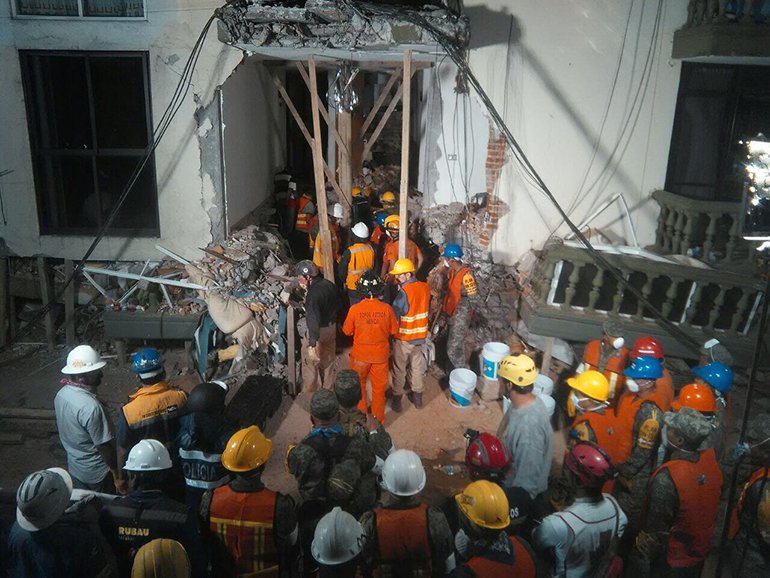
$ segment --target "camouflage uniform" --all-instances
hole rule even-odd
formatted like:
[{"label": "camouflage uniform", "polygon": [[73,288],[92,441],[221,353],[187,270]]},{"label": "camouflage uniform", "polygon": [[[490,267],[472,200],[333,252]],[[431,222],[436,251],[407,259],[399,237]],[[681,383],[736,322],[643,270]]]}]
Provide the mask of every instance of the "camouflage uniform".
[{"label": "camouflage uniform", "polygon": [[468,363],[465,356],[464,345],[466,335],[470,325],[472,309],[472,303],[469,298],[463,297],[460,302],[455,312],[449,320],[448,326],[447,349],[447,355],[451,363],[453,368],[468,368]]}]

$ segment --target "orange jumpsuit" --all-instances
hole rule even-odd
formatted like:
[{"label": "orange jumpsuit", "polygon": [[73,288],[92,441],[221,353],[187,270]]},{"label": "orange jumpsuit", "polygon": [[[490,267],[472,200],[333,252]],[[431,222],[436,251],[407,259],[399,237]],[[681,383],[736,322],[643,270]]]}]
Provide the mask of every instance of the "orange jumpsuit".
[{"label": "orange jumpsuit", "polygon": [[350,355],[350,367],[359,375],[362,391],[362,397],[358,407],[363,412],[367,412],[367,378],[371,378],[372,388],[371,414],[384,424],[385,402],[385,392],[389,375],[388,365],[390,352],[390,338],[398,335],[399,325],[391,306],[374,298],[367,298],[351,306],[342,328],[345,334],[353,337],[353,345]]}]

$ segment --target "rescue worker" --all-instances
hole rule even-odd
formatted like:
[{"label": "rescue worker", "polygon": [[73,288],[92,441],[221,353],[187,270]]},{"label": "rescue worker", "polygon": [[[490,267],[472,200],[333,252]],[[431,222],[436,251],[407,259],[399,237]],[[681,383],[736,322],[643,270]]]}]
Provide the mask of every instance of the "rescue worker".
[{"label": "rescue worker", "polygon": [[561,578],[592,576],[599,576],[599,566],[616,556],[617,542],[624,532],[627,519],[617,502],[612,496],[602,493],[602,486],[614,476],[614,469],[609,456],[596,444],[588,441],[578,441],[565,453],[564,470],[575,490],[575,501],[563,510],[552,514],[544,518],[533,534],[533,546],[550,560],[551,576]]},{"label": "rescue worker", "polygon": [[[368,271],[358,280],[358,291],[365,298],[350,308],[342,328],[344,334],[353,337],[353,344],[350,354],[350,366],[360,377],[362,398],[358,408],[365,413],[371,405],[371,413],[380,423],[384,423],[385,411],[385,395],[389,374],[388,365],[390,353],[390,338],[397,335],[399,326],[391,306],[381,301],[379,297],[382,293],[382,283],[373,271]],[[372,393],[371,404],[367,404],[367,378],[371,378]]]},{"label": "rescue worker", "polygon": [[178,433],[180,416],[185,408],[187,398],[186,393],[167,384],[163,358],[157,350],[152,348],[144,348],[133,355],[131,369],[138,377],[141,385],[137,391],[129,396],[130,401],[124,405],[119,415],[117,426],[117,449],[119,472],[119,489],[125,493],[126,476],[121,472],[128,451],[140,441],[146,439],[154,439],[160,441],[171,454],[176,455],[173,447]]},{"label": "rescue worker", "polygon": [[370,201],[369,196],[371,192],[369,188],[353,187],[352,192],[351,215],[351,222],[356,223],[370,223],[371,221]]},{"label": "rescue worker", "polygon": [[509,513],[510,524],[507,529],[508,533],[521,535],[532,511],[533,501],[528,492],[520,487],[509,487],[504,485],[505,479],[509,473],[513,461],[509,450],[503,442],[494,435],[484,432],[479,433],[474,430],[467,430],[465,436],[469,441],[465,456],[465,463],[469,478],[473,481],[480,480],[488,480],[500,486],[506,495],[510,509]]},{"label": "rescue worker", "polygon": [[618,433],[615,427],[615,413],[609,406],[610,385],[604,374],[594,370],[588,370],[574,377],[567,379],[567,384],[571,388],[568,406],[574,408],[575,414],[569,433],[569,444],[573,445],[576,441],[589,441],[597,444],[608,454],[613,462],[617,462],[620,457],[615,437]]},{"label": "rescue worker", "polygon": [[746,481],[731,515],[729,534],[730,541],[728,551],[732,575],[737,578],[743,576],[752,578],[770,575],[770,413],[761,413],[751,420],[746,432],[746,440],[749,445],[749,457],[756,468]]},{"label": "rescue worker", "polygon": [[468,366],[464,350],[465,337],[469,329],[473,308],[479,299],[477,283],[469,267],[462,263],[463,252],[460,246],[456,244],[448,244],[443,250],[443,262],[445,267],[449,268],[447,292],[444,301],[442,312],[448,319],[447,355],[453,368],[467,368]]},{"label": "rescue worker", "polygon": [[[298,513],[300,541],[304,553],[303,561],[311,563],[310,547],[315,527],[321,517],[335,506],[340,506],[358,516],[373,506],[376,500],[376,488],[373,481],[363,474],[371,471],[375,464],[374,450],[364,439],[344,435],[339,418],[339,404],[333,392],[322,388],[313,395],[310,408],[312,427],[311,432],[296,446],[289,448],[286,461],[287,468],[296,480],[302,502]],[[305,567],[304,572],[312,571],[312,567]]]},{"label": "rescue worker", "polygon": [[360,222],[351,228],[352,241],[350,246],[346,249],[341,258],[338,267],[339,278],[344,283],[351,306],[362,300],[357,291],[357,283],[363,274],[373,269],[375,258],[374,248],[368,243],[369,229],[364,223]]},{"label": "rescue worker", "polygon": [[613,489],[613,496],[617,498],[628,519],[628,525],[624,537],[623,552],[632,544],[638,530],[639,519],[648,481],[652,471],[663,422],[662,402],[655,389],[656,380],[662,376],[662,367],[659,360],[648,356],[642,356],[633,360],[632,365],[623,372],[626,377],[625,390],[619,398],[616,410],[616,433],[614,437],[616,446],[608,453],[618,456],[617,468],[618,476]]},{"label": "rescue worker", "polygon": [[713,447],[703,451],[697,449],[710,433],[711,427],[705,417],[695,410],[686,407],[675,413],[671,412],[665,414],[669,447],[672,451],[669,459],[653,473],[647,491],[640,530],[629,559],[628,575],[641,577],[658,576],[700,576],[703,564],[710,551],[723,481],[723,477]]},{"label": "rescue worker", "polygon": [[699,365],[704,366],[712,362],[718,361],[726,365],[730,366],[734,363],[732,355],[730,353],[724,345],[716,339],[713,338],[706,341],[701,348],[700,351]]},{"label": "rescue worker", "polygon": [[362,526],[352,515],[338,507],[334,508],[320,519],[315,529],[311,547],[312,557],[319,564],[318,578],[353,578],[358,575],[359,563],[359,556],[362,550],[364,536]]},{"label": "rescue worker", "polygon": [[62,468],[52,468],[32,473],[23,480],[16,493],[16,520],[11,528],[8,543],[8,575],[12,578],[90,577],[115,575],[116,569],[109,547],[100,532],[83,516],[69,508],[74,479]]},{"label": "rescue worker", "polygon": [[647,336],[636,339],[633,347],[629,353],[629,358],[632,360],[642,356],[648,356],[659,360],[662,367],[662,376],[656,380],[656,390],[661,400],[661,410],[668,411],[675,396],[675,392],[673,384],[673,379],[669,371],[663,366],[664,362],[664,351],[662,345],[657,339]]},{"label": "rescue worker", "polygon": [[296,248],[302,248],[302,251],[294,253],[298,255],[304,255],[308,253],[306,248],[309,244],[308,238],[312,230],[312,225],[311,221],[313,217],[317,212],[316,207],[311,194],[309,191],[304,191],[297,201],[295,226],[294,231],[296,238]]},{"label": "rescue worker", "polygon": [[335,380],[334,393],[339,403],[340,409],[340,421],[345,435],[352,437],[357,436],[367,441],[373,449],[377,461],[372,471],[379,476],[389,454],[394,450],[392,439],[380,422],[370,414],[363,413],[358,407],[362,392],[359,376],[354,370],[346,369],[339,372]]},{"label": "rescue worker", "polygon": [[723,449],[723,443],[727,435],[727,429],[729,425],[729,396],[734,380],[734,373],[729,366],[721,362],[712,362],[704,366],[693,367],[692,371],[695,375],[695,383],[701,385],[710,387],[716,398],[717,408],[713,416],[712,423],[714,427],[712,437],[708,440],[717,451],[719,457]]},{"label": "rescue worker", "polygon": [[115,480],[118,476],[117,459],[113,429],[107,416],[105,408],[96,394],[103,377],[102,368],[107,364],[93,348],[87,345],[79,345],[68,354],[66,366],[60,370],[65,377],[61,382],[63,386],[57,393],[54,401],[57,428],[61,443],[67,455],[67,466],[75,487],[111,494],[115,493]]},{"label": "rescue worker", "polygon": [[[376,213],[374,221],[375,226],[372,231],[370,239],[372,245],[376,250],[384,248],[384,244],[380,242],[387,239],[385,231],[385,221],[389,215],[386,211],[382,210]],[[381,255],[378,250],[379,257],[381,258]]]},{"label": "rescue worker", "polygon": [[430,289],[427,283],[417,280],[415,276],[416,271],[414,263],[408,259],[398,259],[389,272],[400,285],[392,306],[399,325],[393,344],[392,370],[393,374],[393,390],[391,400],[391,408],[398,413],[402,410],[402,400],[408,376],[411,392],[411,400],[417,410],[423,407],[424,376],[427,370],[427,361],[425,347],[429,329]]},{"label": "rescue worker", "polygon": [[365,536],[365,564],[379,576],[424,576],[435,575],[442,576],[454,569],[453,536],[446,518],[440,509],[423,503],[419,497],[426,484],[426,474],[419,457],[415,452],[403,449],[395,451],[386,460],[382,474],[382,487],[390,494],[390,500],[364,514],[360,520]]},{"label": "rescue worker", "polygon": [[505,478],[504,483],[505,488],[520,488],[526,491],[533,500],[547,489],[553,451],[553,432],[550,422],[550,413],[542,399],[534,394],[533,387],[538,372],[533,360],[524,354],[516,353],[505,358],[499,363],[498,376],[504,386],[511,403],[498,428],[496,435],[507,447],[512,457],[512,466]]},{"label": "rescue worker", "polygon": [[391,215],[397,215],[399,211],[398,206],[398,201],[396,195],[391,191],[384,191],[380,197],[381,208]]},{"label": "rescue worker", "polygon": [[[388,278],[389,272],[395,265],[399,258],[400,218],[396,215],[390,215],[385,220],[385,227],[387,240],[384,245],[381,270],[381,277]],[[406,253],[405,257],[411,261],[418,271],[422,266],[425,259],[422,252],[415,242],[407,238]]]},{"label": "rescue worker", "polygon": [[233,479],[227,484],[206,492],[201,502],[200,514],[204,525],[209,528],[212,541],[212,563],[219,576],[272,576],[291,575],[291,569],[296,568],[298,539],[297,515],[295,502],[291,496],[270,490],[262,483],[262,475],[272,452],[272,441],[264,436],[258,426],[251,426],[234,433],[227,443],[222,456],[222,465],[233,475]]},{"label": "rescue worker", "polygon": [[[711,425],[712,431],[699,449],[704,450],[710,447],[714,448],[718,457],[723,449],[726,433],[726,424],[717,422],[717,414],[719,407],[714,391],[706,384],[692,383],[682,387],[677,397],[671,404],[672,411],[678,411],[685,407],[690,407],[705,416]],[[663,442],[660,446],[666,446]]]},{"label": "rescue worker", "polygon": [[128,481],[131,492],[128,496],[116,499],[104,505],[100,513],[99,524],[117,559],[120,576],[125,577],[130,575],[134,555],[141,546],[157,538],[167,538],[177,540],[184,546],[190,557],[194,576],[206,576],[207,563],[195,516],[188,506],[167,497],[162,490],[172,467],[170,454],[162,442],[152,439],[143,439],[130,450],[124,469],[129,474]]},{"label": "rescue worker", "polygon": [[[328,215],[329,227],[333,257],[333,263],[339,263],[341,242],[340,235],[340,220],[344,217],[344,213],[342,205],[338,203],[334,203]],[[312,251],[312,261],[316,264],[319,269],[323,269],[324,265],[323,250],[320,235],[320,226],[317,215],[311,222],[311,231],[309,237],[310,248]]]},{"label": "rescue worker", "polygon": [[131,571],[131,578],[190,578],[192,570],[188,555],[183,546],[177,540],[158,538],[144,545],[137,551]]},{"label": "rescue worker", "polygon": [[306,291],[304,304],[307,333],[302,336],[301,355],[303,392],[312,393],[322,386],[328,388],[332,388],[336,367],[336,327],[339,299],[337,289],[333,282],[320,276],[318,267],[312,261],[304,260],[296,264],[295,273],[300,287]]},{"label": "rescue worker", "polygon": [[214,489],[228,482],[229,477],[221,462],[221,455],[236,427],[225,417],[225,400],[227,388],[223,382],[198,384],[191,392],[188,398],[185,415],[180,418],[180,427],[176,445],[178,449],[185,481],[186,503],[197,514],[201,497],[205,491]]},{"label": "rescue worker", "polygon": [[448,575],[452,578],[505,578],[513,576],[525,578],[535,578],[537,571],[535,558],[529,545],[520,538],[506,534],[505,529],[510,523],[508,501],[502,489],[494,483],[484,480],[471,482],[455,499],[460,513],[460,530],[455,540],[458,547],[457,554],[463,563],[459,565]]},{"label": "rescue worker", "polygon": [[623,331],[619,323],[610,320],[603,323],[602,327],[603,333],[602,338],[590,341],[586,345],[581,363],[577,369],[577,375],[589,370],[598,371],[604,375],[609,385],[609,394],[608,399],[613,403],[622,392],[625,379],[622,373],[627,364],[629,351],[624,345]]}]

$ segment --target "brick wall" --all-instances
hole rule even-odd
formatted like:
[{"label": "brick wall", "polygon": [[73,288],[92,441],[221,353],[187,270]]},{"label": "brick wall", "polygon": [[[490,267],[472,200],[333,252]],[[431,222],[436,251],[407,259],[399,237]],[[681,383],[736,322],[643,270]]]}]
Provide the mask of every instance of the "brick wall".
[{"label": "brick wall", "polygon": [[506,161],[507,145],[505,139],[497,130],[490,120],[486,164],[486,184],[487,200],[486,213],[484,217],[484,225],[479,234],[479,242],[483,248],[488,248],[490,241],[498,227],[499,218],[508,212],[508,207],[499,197],[496,193],[496,186]]}]

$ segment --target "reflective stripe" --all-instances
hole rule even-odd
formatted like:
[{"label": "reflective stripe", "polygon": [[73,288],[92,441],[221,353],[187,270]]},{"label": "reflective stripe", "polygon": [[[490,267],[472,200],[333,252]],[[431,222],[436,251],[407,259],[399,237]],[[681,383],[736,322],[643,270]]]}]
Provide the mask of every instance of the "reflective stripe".
[{"label": "reflective stripe", "polygon": [[199,450],[186,450],[180,448],[179,451],[180,458],[184,459],[195,460],[199,460],[208,462],[213,463],[221,463],[221,454],[215,454],[203,452]]},{"label": "reflective stripe", "polygon": [[420,319],[424,319],[428,318],[428,312],[424,312],[413,316],[401,316],[401,320],[407,322],[412,322]]},{"label": "reflective stripe", "polygon": [[219,524],[242,527],[257,528],[272,528],[274,524],[270,523],[239,519],[230,519],[226,518],[210,517],[210,523]]},{"label": "reflective stripe", "polygon": [[361,275],[371,269],[362,269],[360,270],[351,270],[350,269],[349,274],[354,274]]},{"label": "reflective stripe", "polygon": [[416,328],[409,329],[409,328],[400,327],[399,329],[399,333],[407,335],[418,334],[422,333],[423,335],[426,331],[425,328],[420,327]]},{"label": "reflective stripe", "polygon": [[227,475],[215,481],[206,481],[195,479],[185,478],[186,485],[192,487],[202,489],[214,489],[224,485],[231,479]]}]

